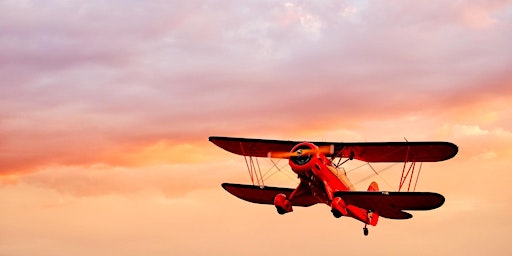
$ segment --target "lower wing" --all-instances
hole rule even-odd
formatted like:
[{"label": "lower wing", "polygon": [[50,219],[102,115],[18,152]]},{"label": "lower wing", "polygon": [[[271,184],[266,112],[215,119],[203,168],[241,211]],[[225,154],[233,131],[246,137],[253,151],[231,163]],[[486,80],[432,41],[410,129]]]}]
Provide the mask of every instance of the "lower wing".
[{"label": "lower wing", "polygon": [[[403,210],[431,210],[439,207],[444,204],[445,199],[442,195],[430,192],[399,192],[367,191],[344,191],[342,192],[336,192],[334,196],[338,196],[342,198],[347,205],[353,205],[376,213],[384,218],[395,219],[408,219],[413,216]],[[291,188],[269,187],[262,187],[251,185],[224,183],[221,185],[226,191],[239,198],[249,202],[261,204],[268,204],[273,205],[275,196],[282,193],[289,197],[294,190]],[[323,202],[309,193],[305,193],[293,198],[293,206],[302,206],[306,207]]]},{"label": "lower wing", "polygon": [[341,197],[347,205],[353,205],[376,213],[383,217],[393,219],[408,219],[413,216],[403,210],[431,210],[439,207],[444,204],[445,199],[442,195],[430,192],[385,192],[381,191],[377,192],[373,191],[344,191],[335,193],[335,196]]},{"label": "lower wing", "polygon": [[[261,204],[274,204],[274,199],[277,194],[285,194],[289,198],[291,194],[295,189],[290,188],[268,187],[270,186],[262,187],[250,185],[239,184],[223,183],[222,186],[226,191],[239,198],[249,202]],[[293,202],[293,206],[302,206],[307,207],[322,202],[310,194],[304,194],[299,196],[294,197]]]}]

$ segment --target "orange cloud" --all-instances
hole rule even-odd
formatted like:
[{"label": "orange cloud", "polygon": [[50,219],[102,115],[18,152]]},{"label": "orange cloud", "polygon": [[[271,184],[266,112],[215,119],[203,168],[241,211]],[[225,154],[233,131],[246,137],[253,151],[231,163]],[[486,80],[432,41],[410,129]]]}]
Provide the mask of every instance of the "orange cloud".
[{"label": "orange cloud", "polygon": [[[353,2],[340,6],[309,4],[262,4],[269,13],[253,10],[226,18],[226,11],[196,8],[195,3],[186,3],[169,10],[156,4],[136,4],[134,8],[113,16],[103,11],[101,4],[89,3],[82,8],[55,2],[46,6],[20,6],[13,2],[5,3],[0,15],[12,22],[0,24],[12,40],[0,42],[6,50],[0,54],[0,83],[7,85],[1,88],[0,131],[0,175],[5,183],[13,183],[21,177],[52,167],[79,169],[100,165],[124,168],[142,168],[159,165],[207,163],[225,155],[210,147],[206,137],[213,135],[294,139],[356,140],[451,139],[464,127],[476,127],[496,138],[507,138],[511,121],[508,106],[510,99],[510,40],[503,31],[509,2],[493,2],[489,4],[459,3],[403,2],[392,5],[378,3],[367,5]],[[477,18],[489,18],[496,22],[483,31],[460,28],[460,19],[466,10],[475,10]],[[354,4],[358,18],[348,21],[340,11]],[[501,156],[505,146],[481,154],[488,158]],[[279,17],[289,17],[288,26],[279,23]],[[151,13],[151,19],[133,19],[145,14]],[[226,8],[236,13],[238,9],[227,4]],[[63,10],[61,15],[53,15],[54,9]],[[24,15],[13,15],[22,7]],[[476,142],[471,142],[469,148],[477,147]],[[313,31],[316,40],[310,40]],[[49,40],[47,34],[55,35]]]},{"label": "orange cloud", "polygon": [[139,166],[170,163],[171,164],[198,164],[211,161],[220,154],[211,151],[211,149],[207,142],[207,138],[201,141],[181,142],[175,144],[171,141],[160,141],[147,145],[139,145],[130,149],[126,149],[119,148],[110,155],[107,152],[104,157],[108,163],[125,166]]},{"label": "orange cloud", "polygon": [[[231,244],[228,253],[240,255],[295,254],[391,254],[480,255],[510,252],[508,219],[511,211],[510,164],[512,139],[511,74],[510,1],[367,1],[280,3],[262,0],[240,5],[236,1],[211,3],[199,1],[0,1],[0,174],[1,236],[0,251],[7,255],[83,255],[124,254],[183,255],[226,254],[226,244]],[[250,204],[229,195],[218,185],[223,182],[251,183],[242,157],[227,153],[206,140],[211,135],[303,140],[381,141],[396,140],[448,140],[459,145],[459,154],[448,162],[424,164],[418,188],[446,195],[445,206],[432,211],[418,213],[409,221],[382,220],[367,239],[360,239],[361,223],[345,219],[333,219],[327,206],[300,208],[285,216],[276,215],[274,207]],[[276,173],[267,182],[295,186],[298,179]],[[363,189],[369,182],[367,173],[350,172],[349,177]],[[394,188],[401,166],[382,174]],[[269,161],[260,159],[269,176],[276,170]]]},{"label": "orange cloud", "polygon": [[225,173],[219,164],[196,164],[192,165],[182,164],[170,164],[148,165],[136,167],[119,167],[107,165],[75,166],[49,166],[35,173],[27,174],[21,177],[18,182],[32,186],[53,190],[63,194],[79,197],[95,196],[112,194],[119,195],[128,195],[147,192],[160,194],[170,197],[181,197],[195,190],[216,187],[221,183],[216,179]]}]

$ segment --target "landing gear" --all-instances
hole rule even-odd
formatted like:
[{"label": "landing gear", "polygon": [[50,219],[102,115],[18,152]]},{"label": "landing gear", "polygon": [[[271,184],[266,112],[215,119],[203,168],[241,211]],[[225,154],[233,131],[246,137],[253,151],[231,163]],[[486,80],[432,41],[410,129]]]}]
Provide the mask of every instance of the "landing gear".
[{"label": "landing gear", "polygon": [[343,215],[339,210],[333,209],[331,211],[332,213],[335,218],[339,218],[343,216]]},{"label": "landing gear", "polygon": [[363,229],[364,236],[368,236],[369,232],[366,223]]},{"label": "landing gear", "polygon": [[336,197],[332,200],[331,205],[331,211],[334,217],[337,218],[348,215],[345,202],[340,197]]},{"label": "landing gear", "polygon": [[274,204],[278,213],[281,215],[293,211],[291,201],[287,199],[285,194],[278,194],[274,199]]},{"label": "landing gear", "polygon": [[279,206],[276,206],[276,209],[279,214],[282,215],[288,212],[289,211],[287,211],[283,208]]}]

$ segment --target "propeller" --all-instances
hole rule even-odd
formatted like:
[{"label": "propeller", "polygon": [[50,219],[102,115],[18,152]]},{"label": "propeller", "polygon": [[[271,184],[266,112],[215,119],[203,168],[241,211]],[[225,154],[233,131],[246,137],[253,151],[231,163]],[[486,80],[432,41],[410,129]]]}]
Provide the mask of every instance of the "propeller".
[{"label": "propeller", "polygon": [[271,158],[287,158],[300,156],[318,154],[316,153],[329,154],[333,154],[334,152],[334,145],[328,145],[324,146],[320,146],[317,148],[302,149],[298,149],[294,151],[269,152],[268,153],[268,157]]}]

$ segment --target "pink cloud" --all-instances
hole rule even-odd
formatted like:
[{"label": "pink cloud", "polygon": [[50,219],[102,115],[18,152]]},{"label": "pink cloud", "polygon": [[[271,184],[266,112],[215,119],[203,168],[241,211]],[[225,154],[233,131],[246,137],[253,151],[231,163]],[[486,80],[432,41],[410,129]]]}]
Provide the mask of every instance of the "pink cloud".
[{"label": "pink cloud", "polygon": [[[510,98],[508,69],[512,65],[506,26],[508,2],[485,4],[472,3],[416,2],[375,3],[368,5],[358,3],[280,4],[261,2],[248,9],[226,1],[221,9],[197,2],[170,4],[164,1],[149,4],[84,2],[72,5],[58,2],[21,4],[14,2],[4,2],[1,11],[3,35],[0,44],[1,123],[0,128],[1,172],[9,175],[30,172],[52,165],[78,166],[100,164],[131,166],[130,157],[164,141],[178,147],[190,143],[197,145],[212,134],[242,136],[282,136],[343,128],[357,134],[362,129],[368,135],[370,123],[390,127],[387,136],[397,132],[392,120],[404,120],[403,116],[416,116],[416,120],[435,120],[430,126],[441,127],[448,121],[470,125],[476,110],[481,110],[481,120],[495,113],[495,118],[487,124],[510,130],[510,115],[499,102],[507,102]],[[459,18],[469,8],[479,8],[483,17],[493,18],[484,30],[473,30]],[[348,8],[352,10],[350,18],[342,11]]]},{"label": "pink cloud", "polygon": [[[234,254],[251,255],[286,253],[298,255],[349,253],[408,255],[420,252],[438,255],[500,253],[511,251],[507,238],[511,225],[503,222],[510,212],[509,173],[512,141],[511,76],[510,1],[337,1],[276,3],[269,1],[248,2],[160,1],[143,2],[117,1],[1,1],[0,6],[0,153],[1,253],[14,255],[97,254],[201,254],[226,254],[226,243]],[[331,218],[328,208],[320,206],[296,210],[288,216],[278,216],[272,207],[248,204],[224,192],[218,185],[223,182],[250,183],[244,160],[212,145],[206,138],[211,135],[239,136],[284,139],[363,141],[392,140],[445,140],[458,144],[460,153],[448,162],[424,164],[419,188],[445,195],[446,205],[433,211],[419,213],[407,222],[384,220],[370,234],[372,246],[358,235],[362,226],[353,220]],[[295,180],[275,174],[268,184],[289,182],[293,188]],[[400,170],[383,173],[393,186]],[[368,175],[351,173],[354,183]],[[323,234],[317,240],[304,234]],[[341,248],[332,247],[341,241],[346,241]],[[368,179],[355,186],[367,187]],[[272,164],[262,158],[261,164]]]}]

